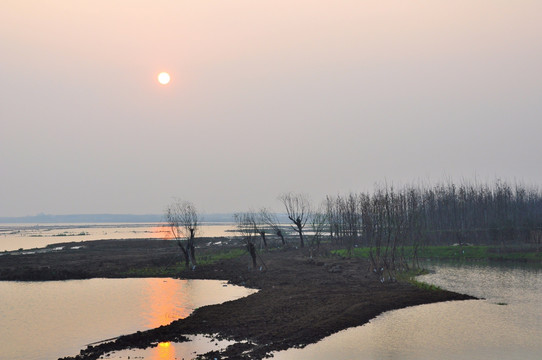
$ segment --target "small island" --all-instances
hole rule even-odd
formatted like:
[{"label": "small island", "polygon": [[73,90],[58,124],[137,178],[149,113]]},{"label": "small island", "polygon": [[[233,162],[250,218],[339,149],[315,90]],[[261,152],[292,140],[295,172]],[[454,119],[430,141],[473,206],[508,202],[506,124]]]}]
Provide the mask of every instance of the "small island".
[{"label": "small island", "polygon": [[[361,258],[348,258],[335,254],[332,244],[323,244],[318,254],[310,257],[309,250],[293,247],[278,247],[261,253],[262,268],[252,269],[252,261],[248,251],[240,251],[241,243],[225,238],[200,238],[196,244],[221,243],[200,248],[199,265],[193,271],[184,268],[176,242],[164,240],[105,240],[50,245],[52,249],[63,245],[66,250],[37,253],[23,256],[1,256],[0,261],[0,278],[4,280],[46,280],[79,279],[98,277],[120,278],[127,277],[179,277],[187,279],[218,279],[260,290],[256,293],[234,301],[199,308],[188,317],[159,328],[121,336],[115,340],[83,349],[79,355],[64,359],[96,359],[108,352],[129,348],[144,348],[166,341],[185,341],[185,335],[206,334],[240,341],[222,352],[205,354],[201,358],[218,359],[260,359],[274,351],[307,345],[346,328],[362,325],[383,312],[415,305],[444,301],[473,299],[472,297],[443,290],[418,286],[407,279],[382,282],[380,277],[371,272],[369,261]],[[77,243],[78,249],[72,249]]]}]

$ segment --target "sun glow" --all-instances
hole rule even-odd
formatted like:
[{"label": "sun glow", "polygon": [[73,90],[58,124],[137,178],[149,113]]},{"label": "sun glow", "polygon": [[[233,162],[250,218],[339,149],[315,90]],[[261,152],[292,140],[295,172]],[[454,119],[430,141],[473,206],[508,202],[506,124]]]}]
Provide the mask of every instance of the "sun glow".
[{"label": "sun glow", "polygon": [[189,301],[185,282],[179,282],[164,280],[157,281],[154,279],[148,279],[147,297],[144,306],[147,312],[145,316],[147,321],[148,328],[156,328],[170,323],[175,320],[187,317],[192,311],[185,306]]},{"label": "sun glow", "polygon": [[152,231],[152,236],[153,238],[157,238],[165,240],[170,240],[174,239],[174,237],[169,226],[164,225],[162,226],[156,226],[152,228],[151,233]]},{"label": "sun glow", "polygon": [[166,72],[161,72],[158,76],[158,80],[160,84],[165,85],[169,83],[170,81],[170,75]]},{"label": "sun glow", "polygon": [[152,355],[152,360],[170,360],[177,359],[177,357],[175,357],[175,349],[171,344],[170,342],[160,342],[155,350]]}]

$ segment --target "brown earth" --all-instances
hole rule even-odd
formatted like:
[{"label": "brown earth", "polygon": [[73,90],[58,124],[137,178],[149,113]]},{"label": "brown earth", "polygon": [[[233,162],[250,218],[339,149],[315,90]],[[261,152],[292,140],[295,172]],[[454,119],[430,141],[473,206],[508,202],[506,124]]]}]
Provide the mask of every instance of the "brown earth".
[{"label": "brown earth", "polygon": [[[164,341],[184,341],[183,335],[196,334],[216,334],[220,337],[249,341],[231,346],[221,353],[215,352],[207,354],[202,358],[235,359],[261,359],[273,351],[302,346],[316,342],[329,335],[347,328],[361,325],[383,312],[415,305],[452,300],[465,300],[473,297],[441,290],[424,290],[406,282],[381,282],[379,278],[369,271],[369,265],[365,260],[341,258],[329,255],[329,251],[323,251],[327,256],[309,258],[307,250],[291,248],[260,253],[265,265],[261,270],[249,270],[250,259],[248,255],[199,266],[194,271],[186,270],[181,273],[182,278],[227,280],[232,283],[260,289],[257,293],[234,301],[199,308],[188,317],[156,329],[119,337],[116,341],[102,344],[82,350],[80,355],[66,359],[96,359],[104,353],[131,347],[148,347]],[[45,280],[99,277],[124,277],[130,269],[160,266],[180,260],[175,245],[172,241],[149,240],[127,240],[123,241],[97,241],[74,244],[85,245],[83,249],[61,251],[31,255],[0,255],[0,280]],[[200,254],[216,251],[206,247]]]}]

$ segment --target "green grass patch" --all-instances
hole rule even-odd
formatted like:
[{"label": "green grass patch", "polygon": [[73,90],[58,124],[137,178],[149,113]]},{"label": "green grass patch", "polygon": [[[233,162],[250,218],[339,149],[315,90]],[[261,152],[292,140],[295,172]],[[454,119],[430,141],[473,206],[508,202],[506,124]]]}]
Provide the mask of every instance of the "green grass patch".
[{"label": "green grass patch", "polygon": [[[488,246],[426,246],[418,250],[418,259],[425,259],[460,260],[506,260],[519,261],[542,262],[542,252],[532,251],[527,251],[519,249],[496,248]],[[335,250],[333,253],[340,256],[347,257],[369,258],[370,252],[370,248],[364,247],[362,248],[354,248],[349,252],[345,249]],[[398,248],[398,255],[404,254],[407,259],[412,258],[414,251],[413,247]]]},{"label": "green grass patch", "polygon": [[429,246],[423,248],[419,253],[419,258],[455,259],[487,259],[489,247],[485,246]]},{"label": "green grass patch", "polygon": [[197,257],[197,265],[208,265],[224,260],[236,258],[246,254],[246,251],[243,249],[233,249],[228,251],[203,255]]},{"label": "green grass patch", "polygon": [[369,248],[365,247],[361,248],[352,248],[349,253],[347,249],[332,250],[332,254],[333,254],[344,257],[352,257],[365,258],[369,258],[370,250]]},{"label": "green grass patch", "polygon": [[419,269],[415,270],[412,270],[404,272],[397,273],[397,281],[407,282],[413,285],[418,288],[425,290],[432,291],[442,291],[443,289],[435,285],[434,285],[419,281],[415,278],[418,276],[428,274],[428,271],[424,269]]},{"label": "green grass patch", "polygon": [[498,260],[528,261],[531,262],[542,262],[542,252],[538,251],[532,251],[528,252],[515,249],[499,248],[491,248],[488,252],[489,259]]},{"label": "green grass patch", "polygon": [[[150,266],[139,268],[133,268],[125,272],[123,275],[129,277],[174,277],[179,276],[182,272],[186,270],[184,260],[182,260],[175,264],[164,266]],[[239,257],[246,253],[246,251],[239,249],[232,249],[232,250],[197,256],[197,266],[201,266],[210,265],[219,261]]]},{"label": "green grass patch", "polygon": [[443,289],[435,285],[424,283],[426,282],[421,282],[417,280],[412,278],[408,282],[421,289],[431,291],[442,291]]}]

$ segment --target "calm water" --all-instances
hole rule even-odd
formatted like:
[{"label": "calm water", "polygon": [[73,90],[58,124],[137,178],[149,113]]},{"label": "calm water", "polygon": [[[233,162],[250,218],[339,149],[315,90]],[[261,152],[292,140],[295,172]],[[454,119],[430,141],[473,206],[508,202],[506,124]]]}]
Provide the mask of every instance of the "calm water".
[{"label": "calm water", "polygon": [[[76,355],[86,344],[167,324],[176,319],[185,317],[197,307],[231,300],[251,294],[255,290],[229,285],[219,281],[202,280],[147,279],[94,279],[50,282],[0,282],[0,360],[22,359],[29,360],[48,360],[70,355]],[[169,350],[162,344],[158,350]],[[163,355],[164,351],[156,353]]]},{"label": "calm water", "polygon": [[542,359],[542,283],[541,270],[522,266],[480,266],[465,264],[459,266],[441,264],[432,267],[437,272],[419,278],[423,281],[438,285],[444,288],[485,298],[484,300],[457,301],[418,306],[385,313],[363,326],[342,331],[304,349],[294,349],[275,353],[275,359],[281,360],[298,359],[376,359],[480,359]]},{"label": "calm water", "polygon": [[[284,360],[303,359],[330,360],[350,360],[354,359],[369,360],[405,360],[463,359],[467,360],[506,359],[542,359],[542,283],[541,270],[522,266],[500,266],[452,265],[440,264],[431,267],[437,272],[420,278],[424,281],[433,283],[445,288],[486,298],[483,300],[458,301],[418,306],[384,313],[363,326],[342,331],[304,349],[294,349],[274,353],[274,359]],[[170,360],[193,357],[194,352],[190,344],[167,343],[152,349],[140,350],[129,350],[108,354],[108,359],[117,360],[132,358]]]},{"label": "calm water", "polygon": [[[158,223],[153,224],[52,224],[40,225],[18,224],[0,224],[0,251],[37,248],[56,243],[97,240],[114,239],[137,239],[146,238],[167,239],[171,238],[168,228]],[[226,236],[236,235],[229,231],[233,229],[235,225],[229,224],[203,224],[199,236],[213,237]]]}]

